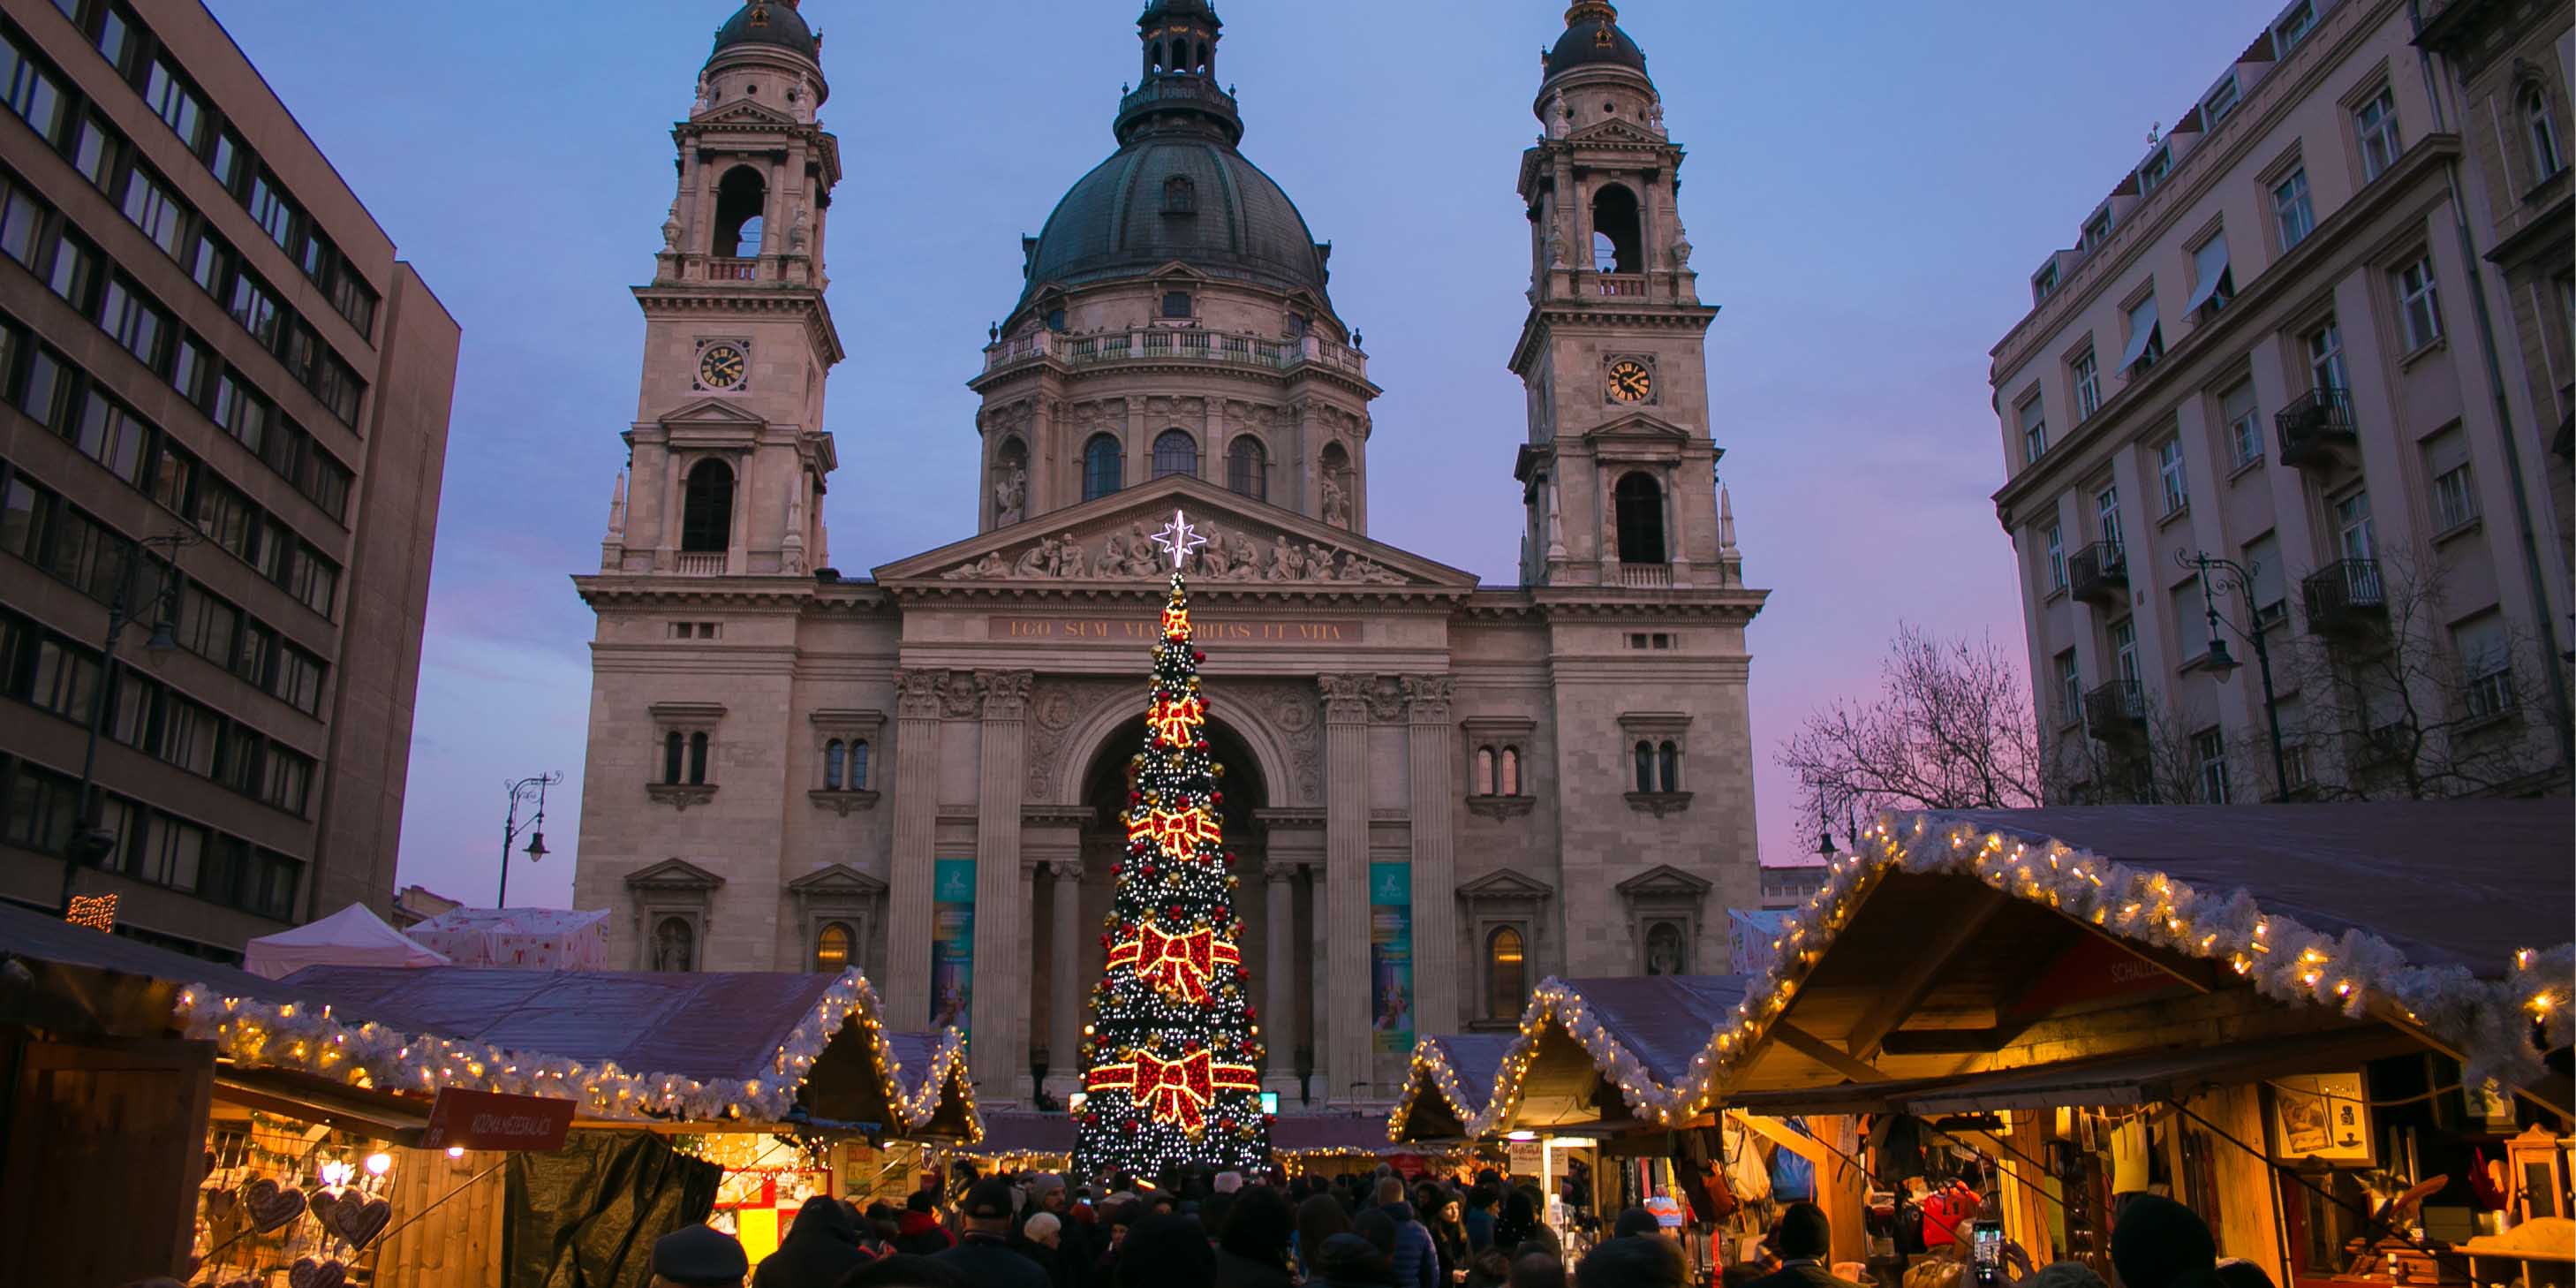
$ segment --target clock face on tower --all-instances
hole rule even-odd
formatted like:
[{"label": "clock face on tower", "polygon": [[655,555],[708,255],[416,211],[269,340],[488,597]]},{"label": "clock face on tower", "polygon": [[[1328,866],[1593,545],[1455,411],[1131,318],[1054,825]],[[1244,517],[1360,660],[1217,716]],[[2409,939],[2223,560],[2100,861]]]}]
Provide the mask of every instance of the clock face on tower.
[{"label": "clock face on tower", "polygon": [[1646,401],[1653,393],[1653,376],[1647,368],[1635,360],[1623,359],[1612,364],[1608,372],[1608,392],[1614,400],[1624,403],[1636,403]]},{"label": "clock face on tower", "polygon": [[737,389],[743,384],[747,369],[747,358],[743,346],[730,342],[718,342],[701,349],[697,370],[697,380],[702,388],[723,391]]}]

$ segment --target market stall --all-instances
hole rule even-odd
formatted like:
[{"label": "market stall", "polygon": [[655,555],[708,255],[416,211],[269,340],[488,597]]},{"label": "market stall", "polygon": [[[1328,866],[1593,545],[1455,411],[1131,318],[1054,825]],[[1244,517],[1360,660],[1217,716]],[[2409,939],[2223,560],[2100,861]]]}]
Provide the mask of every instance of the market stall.
[{"label": "market stall", "polygon": [[[2126,1194],[2166,1191],[2209,1219],[2226,1253],[2254,1262],[2281,1283],[2466,1280],[2472,1250],[2527,1239],[2568,1208],[2563,1167],[2514,1168],[2513,1158],[2543,1156],[2568,1133],[2571,863],[2576,837],[2562,802],[2455,802],[2336,806],[2079,809],[1914,816],[1882,820],[1781,933],[1777,966],[1747,985],[1745,1002],[1681,1051],[1601,1025],[1585,990],[1554,980],[1539,987],[1474,1132],[1620,1119],[1679,1133],[1804,1118],[1780,1143],[1814,1141],[1865,1179],[1892,1214],[1909,1183],[1965,1179],[1990,1196],[2012,1238],[2039,1256],[2100,1260]],[[1619,1094],[1598,1109],[1580,1104],[1585,1065]],[[1836,1259],[1893,1250],[1855,1242],[1838,1213]]]},{"label": "market stall", "polygon": [[451,964],[450,959],[388,925],[363,905],[353,903],[323,919],[250,940],[245,948],[244,970],[265,978],[280,979],[306,967],[318,965],[419,967]]},{"label": "market stall", "polygon": [[455,908],[415,924],[405,933],[463,966],[499,966],[547,970],[596,971],[608,969],[607,910]]},{"label": "market stall", "polygon": [[[190,988],[179,998],[191,1032],[214,1042],[238,1091],[306,1134],[335,1122],[388,1153],[398,1176],[437,1171],[438,1161],[402,1154],[401,1119],[458,1093],[497,1094],[565,1105],[572,1158],[520,1153],[472,1175],[504,1195],[463,1243],[483,1255],[450,1278],[394,1278],[423,1271],[319,1235],[320,1247],[289,1244],[252,1252],[343,1259],[355,1280],[382,1264],[386,1283],[501,1283],[561,1260],[631,1262],[632,1237],[592,1238],[591,1217],[612,1200],[642,1204],[660,1228],[705,1218],[734,1231],[756,1258],[772,1249],[806,1195],[837,1192],[834,1173],[870,1166],[847,1147],[878,1151],[891,1137],[971,1139],[979,1132],[958,1038],[887,1034],[879,1023],[873,991],[861,976],[518,971],[448,967],[423,969],[311,968],[282,983],[295,997],[286,1003]],[[300,1190],[319,1180],[335,1205],[348,1203],[329,1174],[304,1174],[335,1159],[328,1136],[307,1144],[291,1170],[254,1138],[242,1165]],[[231,1206],[215,1194],[248,1192],[231,1185],[208,1191],[210,1219]],[[222,1236],[209,1220],[200,1242],[211,1249]]]}]

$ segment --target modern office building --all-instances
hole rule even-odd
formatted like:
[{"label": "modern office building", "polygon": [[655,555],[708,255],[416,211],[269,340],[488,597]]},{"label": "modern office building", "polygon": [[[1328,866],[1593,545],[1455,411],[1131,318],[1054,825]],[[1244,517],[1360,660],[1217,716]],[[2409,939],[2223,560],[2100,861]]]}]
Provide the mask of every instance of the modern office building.
[{"label": "modern office building", "polygon": [[[214,18],[193,0],[133,7],[119,0],[0,0],[0,413],[0,897],[51,910],[65,893],[66,855],[93,853],[80,890],[119,895],[118,929],[210,955],[352,901],[388,912],[459,328]],[[83,827],[80,784],[95,754],[95,826]]]},{"label": "modern office building", "polygon": [[[2243,49],[2030,278],[2031,312],[1992,349],[1992,383],[2008,479],[1994,500],[2018,551],[2028,651],[2054,796],[2067,799],[2233,800],[2510,793],[2563,789],[2568,780],[2568,253],[2563,134],[2570,56],[2566,5],[2297,0]],[[2417,37],[2419,9],[2481,14],[2480,51],[2496,49],[2476,100]],[[2541,117],[2514,118],[2537,95]]]}]

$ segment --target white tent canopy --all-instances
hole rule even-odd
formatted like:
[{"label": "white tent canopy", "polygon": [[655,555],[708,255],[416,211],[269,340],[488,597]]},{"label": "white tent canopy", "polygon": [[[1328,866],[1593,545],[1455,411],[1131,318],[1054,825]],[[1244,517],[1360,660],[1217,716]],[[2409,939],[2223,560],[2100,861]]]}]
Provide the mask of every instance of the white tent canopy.
[{"label": "white tent canopy", "polygon": [[331,916],[283,932],[251,940],[246,947],[243,969],[266,978],[279,979],[312,965],[421,967],[450,964],[449,959],[395,930],[362,905],[352,904]]},{"label": "white tent canopy", "polygon": [[450,956],[454,965],[592,971],[608,969],[607,910],[457,908],[412,926],[409,933],[418,941]]}]

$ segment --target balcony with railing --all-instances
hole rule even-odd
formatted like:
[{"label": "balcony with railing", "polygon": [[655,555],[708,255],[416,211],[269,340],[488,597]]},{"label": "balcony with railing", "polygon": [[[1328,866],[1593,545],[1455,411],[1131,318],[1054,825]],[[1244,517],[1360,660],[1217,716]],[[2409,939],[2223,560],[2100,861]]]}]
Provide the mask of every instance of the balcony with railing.
[{"label": "balcony with railing", "polygon": [[751,258],[722,258],[712,257],[706,260],[707,279],[711,281],[726,281],[747,282],[757,280],[758,260]]},{"label": "balcony with railing", "polygon": [[675,555],[674,571],[680,576],[722,576],[728,573],[728,555],[725,551],[711,552],[680,552]]},{"label": "balcony with railing", "polygon": [[2322,467],[2335,463],[2356,445],[2357,435],[2349,391],[2338,389],[2313,390],[2284,408],[2275,416],[2282,461],[2296,468]]},{"label": "balcony with railing", "polygon": [[2124,547],[2118,542],[2095,542],[2077,550],[2066,560],[2070,593],[2076,601],[2106,605],[2119,603],[2126,598],[2128,582]]},{"label": "balcony with railing", "polygon": [[2084,697],[2085,723],[2094,737],[2107,744],[2127,744],[2143,738],[2146,724],[2145,694],[2142,686],[2132,680],[2117,679],[2090,691]]},{"label": "balcony with railing", "polygon": [[2303,597],[2310,633],[2327,637],[2350,637],[2373,634],[2386,624],[2388,608],[2382,572],[2374,559],[2349,559],[2329,563],[2311,574],[2303,581]]},{"label": "balcony with railing", "polygon": [[1671,566],[1663,564],[1622,564],[1617,569],[1617,578],[1619,586],[1635,589],[1665,589],[1673,586],[1673,576]]},{"label": "balcony with railing", "polygon": [[1206,363],[1285,373],[1306,364],[1333,368],[1366,379],[1367,359],[1365,352],[1312,335],[1296,340],[1252,334],[1156,327],[1076,336],[1042,330],[991,345],[986,351],[985,373],[989,374],[1025,363],[1050,359],[1072,367],[1131,361]]},{"label": "balcony with railing", "polygon": [[1648,293],[1648,278],[1642,274],[1596,274],[1597,295],[1610,298],[1629,298],[1644,299]]}]

